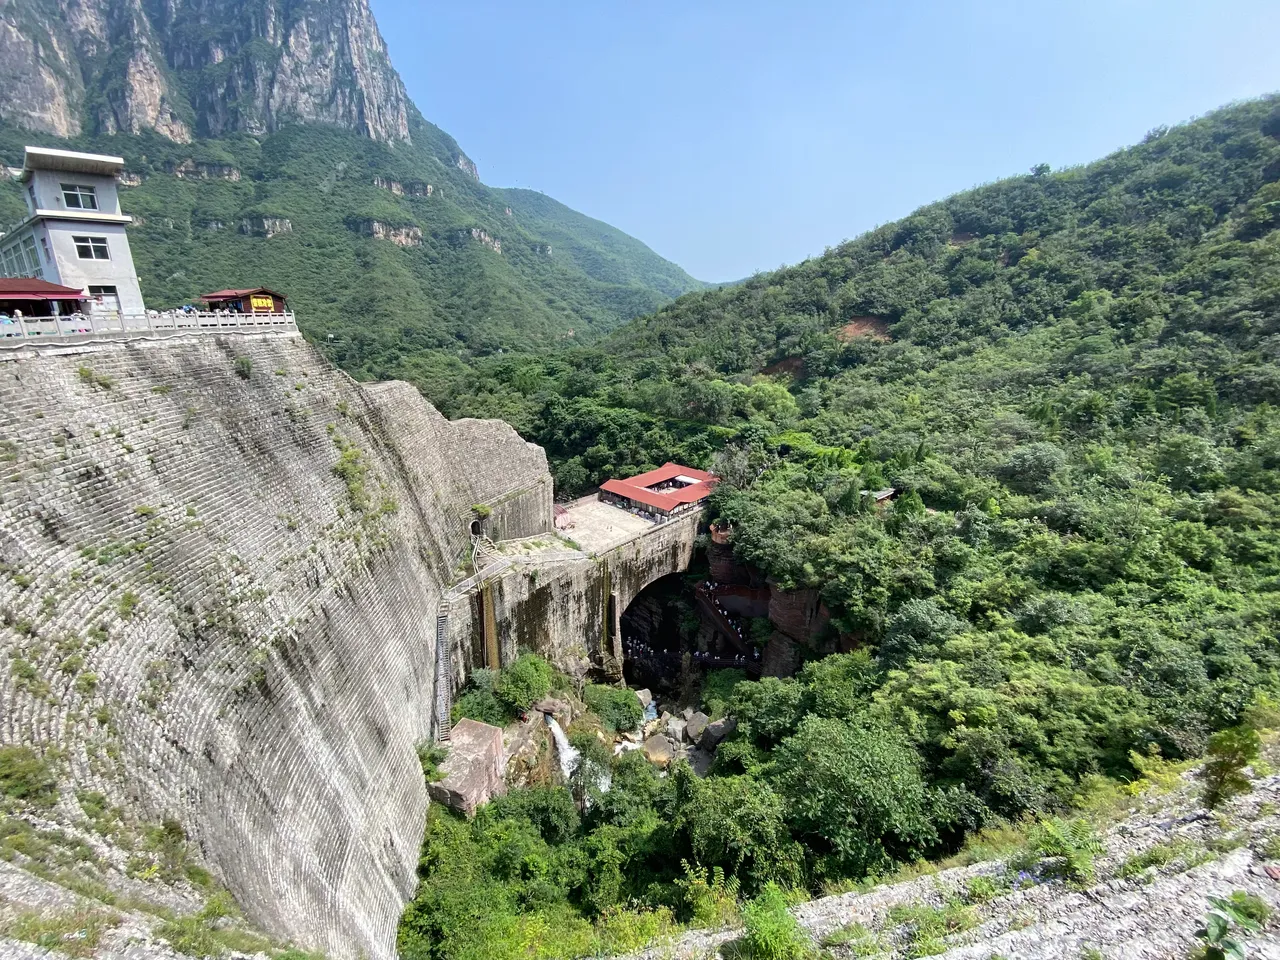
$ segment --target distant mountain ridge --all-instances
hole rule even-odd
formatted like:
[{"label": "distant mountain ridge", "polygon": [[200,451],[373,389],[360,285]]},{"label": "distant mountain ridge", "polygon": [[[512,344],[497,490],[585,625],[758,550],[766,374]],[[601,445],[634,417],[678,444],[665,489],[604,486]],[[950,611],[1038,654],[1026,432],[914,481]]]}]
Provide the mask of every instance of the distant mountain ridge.
[{"label": "distant mountain ridge", "polygon": [[[19,167],[26,142],[119,154],[128,161],[124,210],[135,217],[131,239],[147,302],[169,307],[222,287],[270,284],[290,295],[306,332],[324,341],[333,358],[361,377],[421,379],[424,350],[465,357],[586,340],[704,285],[624,233],[531,191],[490,189],[456,140],[425,120],[410,101],[365,0],[0,0],[0,80],[8,96],[0,101],[0,162]],[[16,184],[0,182],[0,225],[21,217],[24,208]]]}]

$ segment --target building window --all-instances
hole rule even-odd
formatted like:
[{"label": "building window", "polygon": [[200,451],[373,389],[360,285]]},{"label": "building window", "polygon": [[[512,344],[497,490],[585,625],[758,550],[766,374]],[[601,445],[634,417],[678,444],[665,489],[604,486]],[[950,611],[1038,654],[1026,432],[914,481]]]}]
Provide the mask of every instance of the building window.
[{"label": "building window", "polygon": [[0,251],[0,276],[7,277],[39,277],[41,273],[40,265],[35,253],[35,247],[33,239],[28,235],[22,242],[12,244]]},{"label": "building window", "polygon": [[72,236],[79,259],[90,260],[110,260],[106,237]]},{"label": "building window", "polygon": [[41,271],[39,259],[35,242],[33,237],[28,236],[23,239],[22,246],[23,252],[26,262],[27,269],[31,276],[39,276]]},{"label": "building window", "polygon": [[97,210],[98,206],[96,198],[95,188],[91,186],[62,183],[61,187],[67,208],[72,209]]}]

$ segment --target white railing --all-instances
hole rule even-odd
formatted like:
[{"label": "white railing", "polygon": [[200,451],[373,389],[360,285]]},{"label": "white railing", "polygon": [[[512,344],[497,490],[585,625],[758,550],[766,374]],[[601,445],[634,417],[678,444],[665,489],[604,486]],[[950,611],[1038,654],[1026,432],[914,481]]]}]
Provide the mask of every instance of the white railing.
[{"label": "white railing", "polygon": [[293,313],[249,313],[168,311],[161,313],[102,316],[84,315],[0,318],[0,347],[10,347],[26,341],[37,341],[42,343],[83,342],[100,338],[140,338],[200,332],[297,332]]}]

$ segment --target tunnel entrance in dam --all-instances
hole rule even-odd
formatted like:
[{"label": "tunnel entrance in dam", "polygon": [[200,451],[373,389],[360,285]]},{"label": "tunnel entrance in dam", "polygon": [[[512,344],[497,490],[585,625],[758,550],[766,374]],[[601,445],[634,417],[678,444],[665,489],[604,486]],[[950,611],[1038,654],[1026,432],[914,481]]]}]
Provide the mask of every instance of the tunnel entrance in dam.
[{"label": "tunnel entrance in dam", "polygon": [[712,669],[737,667],[759,674],[760,647],[751,640],[747,620],[729,611],[717,597],[713,585],[702,572],[667,574],[645,587],[622,613],[620,620],[623,655],[623,676],[628,685],[672,691],[693,679],[692,674]]}]

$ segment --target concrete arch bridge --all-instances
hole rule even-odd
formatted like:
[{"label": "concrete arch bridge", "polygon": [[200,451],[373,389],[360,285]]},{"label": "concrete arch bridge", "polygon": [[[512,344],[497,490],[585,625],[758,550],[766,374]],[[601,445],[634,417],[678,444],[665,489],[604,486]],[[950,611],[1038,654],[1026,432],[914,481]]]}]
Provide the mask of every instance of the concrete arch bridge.
[{"label": "concrete arch bridge", "polygon": [[440,687],[459,689],[472,669],[508,665],[522,649],[540,652],[570,674],[579,675],[593,668],[620,679],[624,655],[621,633],[621,616],[646,587],[665,576],[687,570],[693,557],[701,512],[694,511],[657,523],[591,496],[569,505],[565,514],[570,525],[557,536],[549,534],[483,544],[476,553],[479,572],[451,589],[441,605],[440,638],[451,659],[439,667],[453,681]]}]

